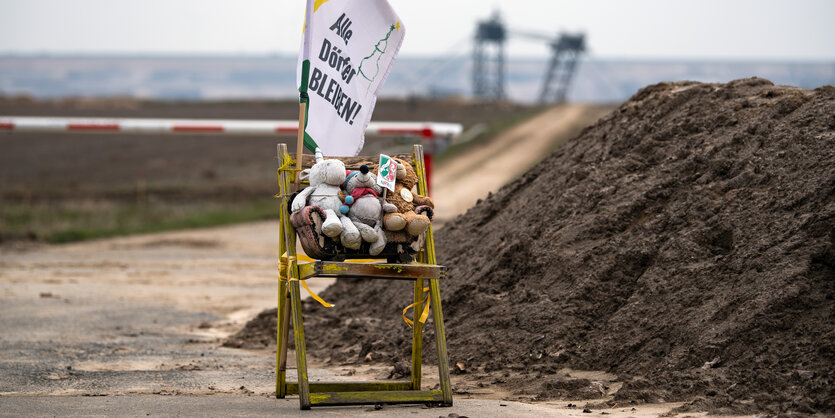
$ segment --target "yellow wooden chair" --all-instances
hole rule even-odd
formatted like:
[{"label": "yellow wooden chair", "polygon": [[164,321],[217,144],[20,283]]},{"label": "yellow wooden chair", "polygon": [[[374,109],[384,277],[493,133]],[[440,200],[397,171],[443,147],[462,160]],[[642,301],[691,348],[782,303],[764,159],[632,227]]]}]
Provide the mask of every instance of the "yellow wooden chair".
[{"label": "yellow wooden chair", "polygon": [[[287,209],[297,173],[293,156],[288,153],[286,144],[278,144],[279,169],[280,225],[279,253],[282,257],[279,271],[276,384],[276,398],[283,398],[287,395],[298,394],[302,411],[314,406],[375,404],[429,404],[439,406],[452,406],[452,399],[439,282],[445,275],[445,268],[436,264],[433,234],[431,226],[426,233],[424,248],[417,254],[416,262],[407,264],[391,264],[383,262],[352,263],[317,260],[305,263],[297,260],[295,230],[290,221]],[[436,339],[440,384],[438,390],[421,390],[421,372],[423,324],[417,320],[413,321],[412,336],[411,375],[409,380],[380,382],[308,382],[308,376],[299,282],[314,277],[330,277],[414,280],[414,313],[424,311],[424,282],[429,281],[430,302]],[[286,382],[287,342],[289,338],[289,321],[292,314],[298,382]],[[422,146],[415,144],[411,161],[419,178],[418,193],[428,195]]]}]

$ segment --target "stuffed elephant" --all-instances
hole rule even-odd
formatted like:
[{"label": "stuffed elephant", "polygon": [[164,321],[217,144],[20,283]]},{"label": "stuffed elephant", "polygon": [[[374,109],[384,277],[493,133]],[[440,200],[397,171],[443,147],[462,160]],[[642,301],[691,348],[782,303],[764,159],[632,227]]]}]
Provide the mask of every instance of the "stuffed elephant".
[{"label": "stuffed elephant", "polygon": [[320,149],[316,147],[315,154],[316,162],[309,171],[309,180],[310,186],[301,191],[293,200],[291,204],[291,212],[296,213],[302,210],[305,206],[312,205],[322,208],[326,215],[322,228],[322,233],[331,238],[339,237],[343,246],[352,249],[359,249],[361,244],[361,233],[347,215],[342,214],[339,210],[342,205],[339,195],[340,187],[346,178],[346,170],[343,162],[336,159],[324,159]]}]

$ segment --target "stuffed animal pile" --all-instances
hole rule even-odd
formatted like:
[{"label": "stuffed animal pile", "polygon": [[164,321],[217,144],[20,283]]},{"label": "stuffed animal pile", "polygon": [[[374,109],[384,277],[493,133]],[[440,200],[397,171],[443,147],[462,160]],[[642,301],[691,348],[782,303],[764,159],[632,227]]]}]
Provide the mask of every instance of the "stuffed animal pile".
[{"label": "stuffed animal pile", "polygon": [[431,198],[419,195],[413,190],[419,179],[411,165],[402,160],[394,159],[397,165],[397,172],[394,191],[385,190],[377,184],[377,175],[364,165],[357,171],[346,171],[344,163],[337,159],[324,159],[318,147],[315,152],[316,163],[310,168],[308,178],[311,185],[298,193],[291,203],[291,210],[295,215],[307,206],[315,206],[321,209],[325,215],[321,227],[321,233],[334,240],[338,239],[346,249],[359,250],[364,242],[368,244],[368,253],[372,256],[379,255],[386,247],[388,235],[399,236],[405,233],[410,237],[418,237],[426,231],[430,224],[430,219],[425,213],[415,213],[416,206],[427,206],[434,209],[434,204]]}]

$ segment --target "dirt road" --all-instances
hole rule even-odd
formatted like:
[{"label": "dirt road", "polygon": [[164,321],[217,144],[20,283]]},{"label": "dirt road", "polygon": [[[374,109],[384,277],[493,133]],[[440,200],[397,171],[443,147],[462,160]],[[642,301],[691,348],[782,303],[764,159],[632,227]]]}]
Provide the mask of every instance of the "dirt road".
[{"label": "dirt road", "polygon": [[[221,347],[220,342],[260,311],[276,305],[277,222],[271,221],[219,228],[145,235],[58,246],[0,247],[0,377],[0,410],[84,415],[97,411],[137,413],[132,405],[160,412],[198,413],[202,409],[191,409],[192,397],[171,398],[158,395],[225,395],[239,400],[220,404],[293,411],[298,407],[296,401],[269,401],[274,385],[274,352],[269,349],[251,351]],[[547,139],[569,128],[585,112],[581,106],[552,109],[515,128],[490,143],[438,167],[436,199],[448,214],[459,213],[477,198],[498,187],[544,155],[555,143]],[[488,415],[502,404],[510,414],[542,416],[544,408],[558,415],[583,415],[579,410],[566,408],[564,403],[534,406],[500,401],[506,395],[486,390],[457,395],[455,412]],[[111,409],[84,401],[64,403],[68,409],[59,409],[44,396],[112,396]],[[347,370],[332,367],[328,369],[314,363],[312,379],[346,379]],[[384,366],[367,367],[351,377],[379,378],[387,374]],[[671,409],[672,404],[641,411],[609,410],[612,414],[654,414]],[[309,285],[318,292],[331,282],[315,278]],[[500,154],[506,157],[511,170],[503,163],[497,167],[489,157]],[[438,416],[438,412],[411,408],[419,416]],[[262,403],[239,399],[258,394]],[[453,198],[464,189],[468,200]],[[224,412],[212,411],[221,415],[240,414],[238,410]],[[457,376],[453,383],[463,385],[463,377]],[[359,409],[347,409],[348,416]]]},{"label": "dirt road", "polygon": [[261,381],[250,390],[269,391],[270,364],[265,363],[262,355],[218,347],[220,341],[256,312],[275,304],[275,284],[274,223],[260,223],[232,227],[139,236],[60,246],[42,246],[24,249],[4,249],[0,255],[0,364],[4,378],[0,380],[0,394],[55,394],[70,395],[108,393],[209,393],[240,388],[240,376],[255,374],[265,378],[248,381]]},{"label": "dirt road", "polygon": [[436,214],[440,222],[447,221],[464,212],[475,204],[477,200],[498,189],[527,170],[576,133],[578,129],[592,122],[607,112],[609,108],[578,105],[565,105],[551,108],[532,118],[498,135],[485,144],[475,146],[438,165],[433,177],[433,195],[436,201]]}]

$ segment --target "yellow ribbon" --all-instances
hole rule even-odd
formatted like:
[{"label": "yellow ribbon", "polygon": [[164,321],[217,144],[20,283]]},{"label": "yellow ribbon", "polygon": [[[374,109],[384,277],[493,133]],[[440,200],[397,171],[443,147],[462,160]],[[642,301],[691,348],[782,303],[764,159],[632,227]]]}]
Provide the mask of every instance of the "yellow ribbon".
[{"label": "yellow ribbon", "polygon": [[[422,313],[418,320],[421,324],[425,323],[428,317],[431,298],[428,293],[430,288],[426,286],[423,290],[425,296],[426,304]],[[404,321],[410,328],[413,327],[414,322],[406,317],[406,313],[410,308],[414,307],[423,302],[423,300],[421,300],[405,307],[402,312],[402,316]]]},{"label": "yellow ribbon", "polygon": [[325,301],[310,289],[307,285],[305,280],[302,280],[301,283],[304,288],[305,288],[312,298],[318,302],[323,306],[329,308],[335,306]]},{"label": "yellow ribbon", "polygon": [[293,162],[294,164],[294,160],[290,159],[287,159],[277,170],[278,172],[283,171],[303,171],[303,169],[292,168],[288,168]]},{"label": "yellow ribbon", "polygon": [[[312,298],[318,302],[323,306],[328,308],[336,306],[325,301],[308,287],[305,280],[300,280],[291,273],[293,268],[297,262],[297,257],[293,256],[288,257],[286,252],[280,257],[279,274],[279,280],[300,281],[302,285]],[[284,276],[281,272],[285,272]]]},{"label": "yellow ribbon", "polygon": [[280,258],[279,269],[278,274],[279,272],[279,281],[286,282],[288,277],[289,269],[287,257],[287,253],[283,253]]},{"label": "yellow ribbon", "polygon": [[[290,165],[295,161],[291,159],[287,159],[277,170],[277,172],[280,182],[281,171],[289,171],[294,173],[294,176],[288,180],[295,180],[295,173],[303,171],[303,169],[291,168],[290,169]],[[285,196],[277,194],[272,197],[279,198],[284,198]]]}]

